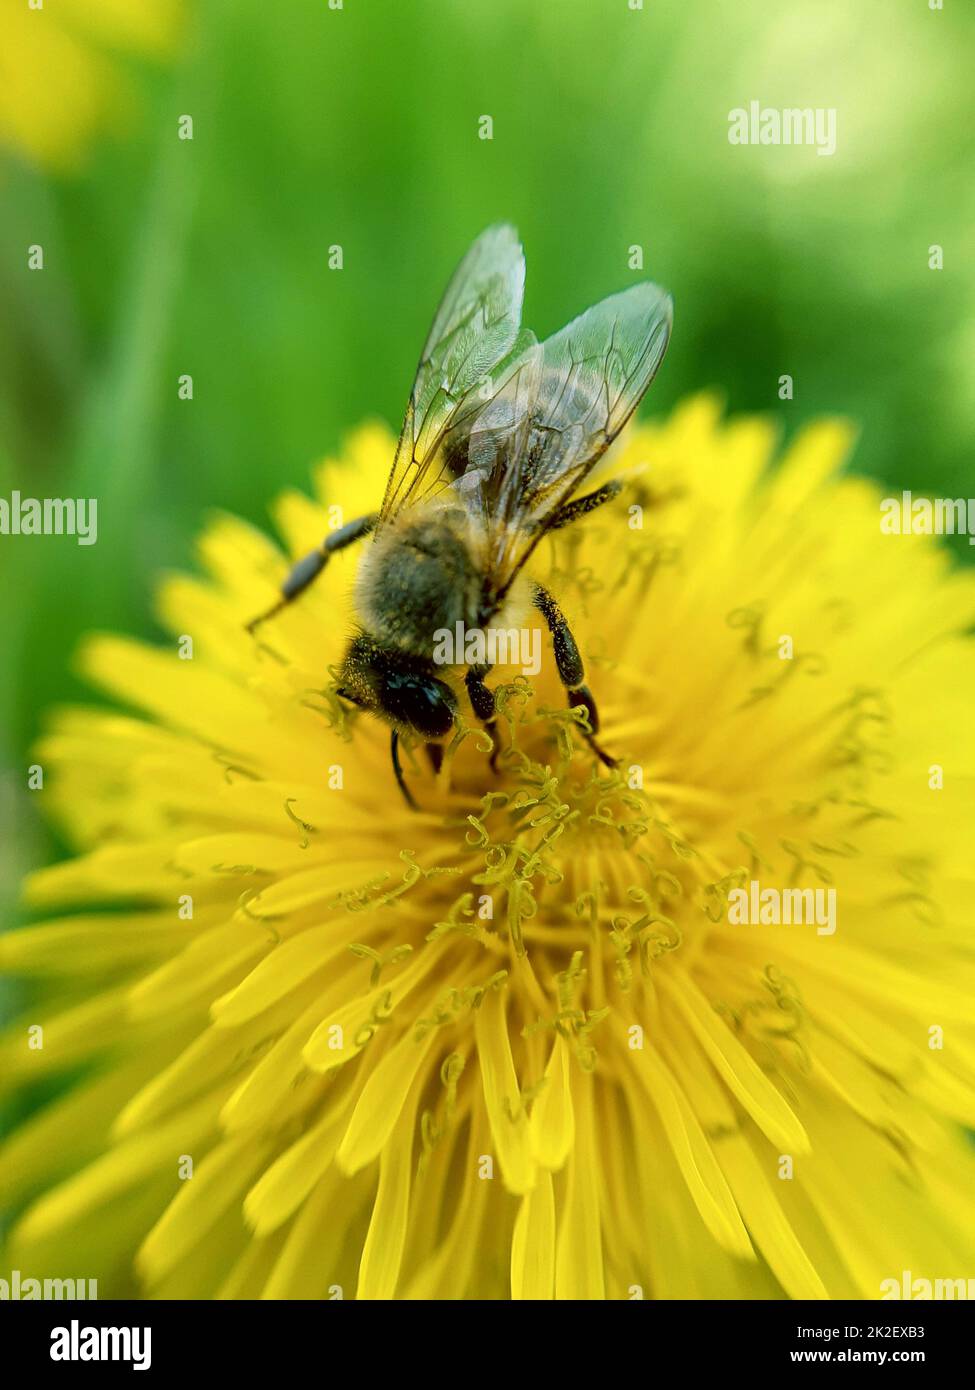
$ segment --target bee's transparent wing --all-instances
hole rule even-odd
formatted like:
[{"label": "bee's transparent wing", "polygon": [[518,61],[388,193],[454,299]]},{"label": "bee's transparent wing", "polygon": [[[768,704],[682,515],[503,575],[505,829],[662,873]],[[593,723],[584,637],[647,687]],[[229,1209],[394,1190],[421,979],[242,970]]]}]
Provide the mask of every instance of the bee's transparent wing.
[{"label": "bee's transparent wing", "polygon": [[672,322],[671,296],[653,284],[642,284],[600,302],[541,345],[530,345],[516,363],[506,366],[502,386],[471,420],[464,422],[469,475],[454,486],[477,494],[489,531],[490,578],[493,597],[500,599],[560,508],[570,498],[631,416],[655,375],[666,349]]},{"label": "bee's transparent wing", "polygon": [[459,471],[456,449],[452,456],[442,448],[447,431],[454,427],[456,440],[461,436],[458,427],[461,414],[471,420],[478,391],[491,395],[490,382],[500,363],[510,355],[518,337],[525,276],[524,255],[514,228],[508,225],[490,227],[476,239],[453,275],[434,320],[422,353],[380,514],[380,526],[401,509],[453,480]]}]

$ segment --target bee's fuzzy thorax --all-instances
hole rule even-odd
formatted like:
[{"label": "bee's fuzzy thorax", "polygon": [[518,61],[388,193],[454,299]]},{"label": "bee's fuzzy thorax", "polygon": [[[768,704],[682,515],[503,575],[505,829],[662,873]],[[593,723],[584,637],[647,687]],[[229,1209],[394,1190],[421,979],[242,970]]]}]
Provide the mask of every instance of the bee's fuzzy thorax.
[{"label": "bee's fuzzy thorax", "polygon": [[462,622],[468,626],[477,626],[482,598],[482,572],[476,537],[461,509],[432,506],[406,514],[379,533],[363,554],[355,585],[355,604],[364,629],[384,645],[428,657],[432,655],[435,631]]}]

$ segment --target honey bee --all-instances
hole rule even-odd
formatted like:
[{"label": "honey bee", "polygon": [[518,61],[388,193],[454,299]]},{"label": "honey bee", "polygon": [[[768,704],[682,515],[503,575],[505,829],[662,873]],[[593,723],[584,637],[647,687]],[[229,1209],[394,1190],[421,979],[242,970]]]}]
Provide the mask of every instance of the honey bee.
[{"label": "honey bee", "polygon": [[[251,631],[301,594],[322,571],[333,554],[368,536],[354,589],[360,628],[351,639],[341,669],[339,695],[391,724],[391,758],[397,782],[409,805],[416,807],[402,774],[398,742],[405,732],[425,740],[435,769],[458,710],[458,694],[433,659],[434,633],[463,623],[465,629],[510,628],[534,605],[551,632],[556,666],[571,705],[585,708],[593,750],[609,766],[614,762],[595,740],[600,721],[576,642],[554,596],[522,574],[527,561],[545,534],[572,524],[619,493],[617,482],[579,496],[577,490],[636,409],[664,357],[672,322],[672,298],[655,284],[641,283],[594,306],[542,343],[520,326],[525,273],[523,250],[513,227],[497,224],[478,236],[449,282],[422,352],[381,508],[336,530],[288,572],[276,605],[247,625]],[[495,699],[485,681],[490,665],[468,664],[464,684],[475,717],[494,735]]]}]

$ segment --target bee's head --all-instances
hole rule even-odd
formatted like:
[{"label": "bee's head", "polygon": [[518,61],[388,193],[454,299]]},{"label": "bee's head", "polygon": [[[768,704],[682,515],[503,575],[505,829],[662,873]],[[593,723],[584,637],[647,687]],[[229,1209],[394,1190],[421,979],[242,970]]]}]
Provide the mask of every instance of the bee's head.
[{"label": "bee's head", "polygon": [[405,725],[426,739],[435,739],[446,735],[452,728],[456,706],[456,697],[448,685],[429,672],[393,671],[383,674],[377,682],[376,689],[377,710],[394,724]]},{"label": "bee's head", "polygon": [[430,661],[381,646],[366,634],[361,634],[352,640],[344,661],[337,693],[362,708],[373,711],[394,725],[411,730],[427,740],[445,736],[453,726],[457,702],[455,694],[448,684],[437,677]]}]

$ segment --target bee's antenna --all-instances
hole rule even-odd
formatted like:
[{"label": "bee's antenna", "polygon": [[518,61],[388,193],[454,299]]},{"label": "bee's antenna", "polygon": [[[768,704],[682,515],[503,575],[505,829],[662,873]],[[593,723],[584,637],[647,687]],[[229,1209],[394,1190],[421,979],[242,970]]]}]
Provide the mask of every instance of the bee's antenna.
[{"label": "bee's antenna", "polygon": [[418,806],[405,783],[399,757],[398,747],[399,743],[399,731],[394,728],[391,735],[391,759],[397,783],[409,807],[413,810],[419,810]]}]

